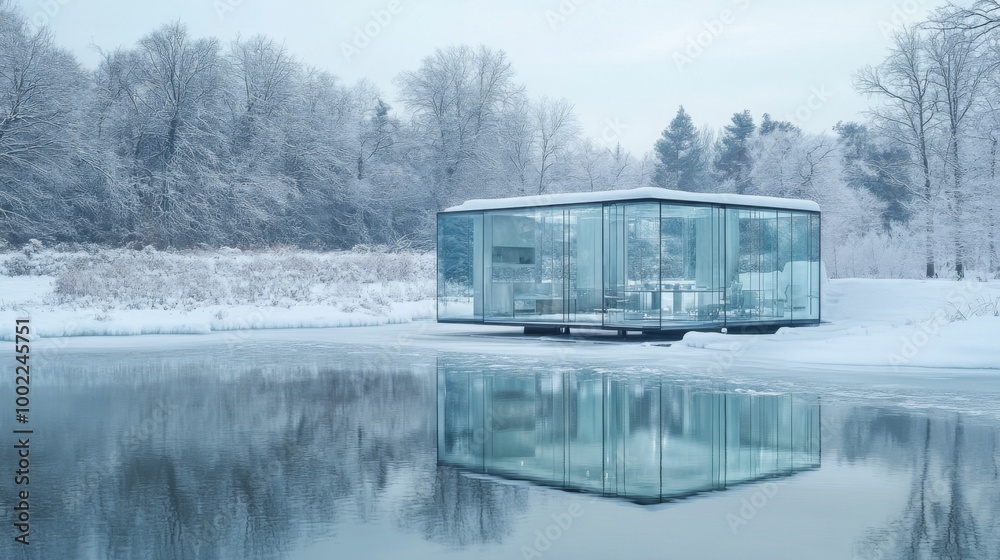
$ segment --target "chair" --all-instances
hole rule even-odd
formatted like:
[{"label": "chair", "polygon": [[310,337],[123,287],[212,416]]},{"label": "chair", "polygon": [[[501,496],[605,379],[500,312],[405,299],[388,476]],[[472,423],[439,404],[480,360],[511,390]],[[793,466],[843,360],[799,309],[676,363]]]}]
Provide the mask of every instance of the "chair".
[{"label": "chair", "polygon": [[740,309],[740,316],[753,316],[759,313],[759,308],[760,304],[759,299],[759,291],[749,290],[742,293],[743,299],[742,306]]},{"label": "chair", "polygon": [[744,296],[741,282],[734,280],[730,286],[727,295],[727,308],[732,311],[740,310],[743,308]]}]

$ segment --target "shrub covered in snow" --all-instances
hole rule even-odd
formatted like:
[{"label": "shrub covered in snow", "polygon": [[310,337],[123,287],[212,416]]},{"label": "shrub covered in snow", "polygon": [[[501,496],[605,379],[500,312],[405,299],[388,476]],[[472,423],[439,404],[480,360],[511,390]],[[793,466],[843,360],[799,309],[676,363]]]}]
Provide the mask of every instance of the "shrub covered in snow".
[{"label": "shrub covered in snow", "polygon": [[25,244],[20,251],[8,255],[2,260],[3,264],[2,270],[5,276],[51,276],[57,274],[65,263],[67,255],[50,250],[46,250],[38,240],[32,239],[29,243]]},{"label": "shrub covered in snow", "polygon": [[307,304],[336,305],[346,311],[362,309],[377,313],[394,302],[418,301],[434,297],[434,260],[432,255],[411,253],[365,252],[319,253],[297,250],[257,251],[247,252],[234,250],[167,252],[147,248],[141,251],[109,250],[94,254],[77,254],[68,259],[56,277],[54,291],[57,303],[128,309],[188,309],[213,305],[289,306]]}]

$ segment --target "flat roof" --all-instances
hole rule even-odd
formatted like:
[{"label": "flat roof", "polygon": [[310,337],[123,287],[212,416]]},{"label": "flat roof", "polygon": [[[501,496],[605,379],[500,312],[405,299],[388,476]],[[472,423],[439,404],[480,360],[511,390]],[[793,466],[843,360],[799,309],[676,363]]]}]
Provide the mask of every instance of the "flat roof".
[{"label": "flat roof", "polygon": [[819,212],[820,208],[816,201],[749,195],[718,193],[698,193],[665,189],[656,187],[644,187],[636,189],[542,195],[492,199],[476,199],[448,208],[442,212],[458,212],[563,205],[596,203],[651,199],[666,201],[705,203],[724,205],[773,208],[780,209]]}]

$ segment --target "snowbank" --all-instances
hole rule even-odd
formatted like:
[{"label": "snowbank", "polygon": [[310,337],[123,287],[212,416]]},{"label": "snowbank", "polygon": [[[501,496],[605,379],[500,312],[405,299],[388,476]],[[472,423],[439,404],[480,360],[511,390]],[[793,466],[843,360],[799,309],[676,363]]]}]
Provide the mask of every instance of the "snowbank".
[{"label": "snowbank", "polygon": [[848,279],[828,281],[822,309],[823,324],[816,327],[784,328],[772,335],[724,335],[720,333],[688,333],[673,350],[678,354],[712,351],[719,353],[737,353],[752,361],[777,363],[792,362],[801,364],[847,366],[1000,369],[1000,282],[931,280],[873,280]]}]

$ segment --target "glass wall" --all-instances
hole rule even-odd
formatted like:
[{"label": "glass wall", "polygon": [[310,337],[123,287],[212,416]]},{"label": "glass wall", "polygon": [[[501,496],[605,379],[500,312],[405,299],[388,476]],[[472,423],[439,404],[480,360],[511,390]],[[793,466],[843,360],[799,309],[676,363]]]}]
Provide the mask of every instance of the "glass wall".
[{"label": "glass wall", "polygon": [[605,292],[604,300],[605,310],[604,325],[609,326],[636,327],[660,327],[660,301],[659,297],[660,261],[659,240],[660,203],[640,203],[610,204],[604,207],[605,225],[604,248]]},{"label": "glass wall", "polygon": [[820,216],[814,212],[653,201],[542,207],[439,215],[438,283],[440,320],[559,326],[591,326],[628,330],[690,329],[761,324],[790,324],[820,320]]},{"label": "glass wall", "polygon": [[483,241],[483,219],[481,214],[440,214],[438,221],[438,250],[437,254],[438,290],[438,320],[483,320],[483,290],[484,286],[482,253]]},{"label": "glass wall", "polygon": [[729,323],[814,321],[819,319],[820,262],[819,257],[819,216],[813,213],[747,208],[728,210],[727,227],[730,233],[727,237],[734,250],[727,272]]},{"label": "glass wall", "polygon": [[717,324],[725,321],[724,304],[724,232],[723,209],[714,207],[665,204],[661,208],[660,247],[663,266],[661,283],[663,326],[668,328],[693,323]]},{"label": "glass wall", "polygon": [[603,282],[601,240],[602,215],[600,206],[578,206],[489,212],[484,215],[484,250],[490,255],[483,261],[486,286],[483,301],[486,322],[600,324],[602,317],[602,286]]},{"label": "glass wall", "polygon": [[568,211],[568,225],[569,253],[568,274],[570,285],[569,294],[570,300],[568,321],[573,323],[592,324],[600,324],[603,320],[603,288],[604,284],[603,267],[602,237],[603,217],[600,205],[571,207]]},{"label": "glass wall", "polygon": [[796,396],[717,392],[675,384],[658,376],[616,375],[586,370],[505,372],[460,359],[441,359],[438,368],[438,461],[479,472],[645,502],[654,502],[817,467],[820,460],[820,407],[818,399]]}]

